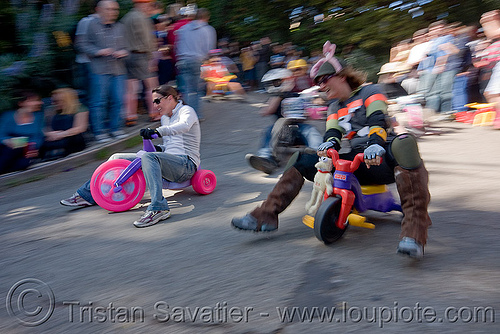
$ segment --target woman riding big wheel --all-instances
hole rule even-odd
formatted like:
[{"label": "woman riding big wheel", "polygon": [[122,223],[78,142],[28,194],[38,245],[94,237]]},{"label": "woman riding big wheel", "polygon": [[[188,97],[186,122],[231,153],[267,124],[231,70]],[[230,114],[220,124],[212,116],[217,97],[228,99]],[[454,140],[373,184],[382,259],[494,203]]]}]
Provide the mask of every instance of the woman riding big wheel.
[{"label": "woman riding big wheel", "polygon": [[[387,184],[395,181],[399,192],[404,217],[397,252],[415,258],[423,258],[423,248],[427,239],[427,230],[431,223],[427,208],[430,198],[428,187],[428,174],[420,157],[415,137],[408,135],[400,135],[388,140],[386,119],[387,99],[379,90],[376,85],[364,84],[366,76],[335,57],[335,46],[326,41],[323,50],[325,57],[319,60],[310,71],[311,77],[326,95],[327,99],[333,101],[329,108],[323,144],[318,147],[318,155],[325,156],[328,149],[332,148],[339,151],[342,138],[350,143],[351,150],[350,155],[364,153],[364,162],[355,174],[361,184]],[[296,153],[291,158],[284,173],[264,202],[245,216],[233,218],[231,222],[234,228],[259,232],[276,230],[278,226],[278,215],[286,209],[298,194],[304,182],[304,178],[313,181],[316,170],[317,155]],[[349,161],[349,158],[340,156]]]},{"label": "woman riding big wheel", "polygon": [[[168,85],[164,85],[153,89],[153,103],[162,115],[161,126],[155,129],[142,129],[140,133],[144,139],[151,139],[155,136],[162,137],[162,144],[158,146],[158,150],[149,149],[142,153],[139,160],[143,176],[151,197],[151,203],[142,217],[134,222],[134,227],[145,227],[150,226],[170,217],[171,213],[167,201],[162,195],[163,179],[179,183],[189,181],[195,174],[201,162],[199,150],[201,135],[198,117],[194,109],[183,104],[176,89]],[[136,170],[126,177],[122,175],[126,181],[119,185],[118,179],[124,170],[128,168],[125,162],[110,162],[95,174],[91,184],[91,180],[82,185],[72,197],[61,201],[61,204],[76,207],[96,204],[96,199],[107,205],[113,205],[117,204],[119,209],[137,202],[141,199],[144,187],[140,176],[141,172]],[[91,187],[93,187],[97,198],[92,197]],[[114,156],[112,160],[120,157]],[[136,157],[134,153],[132,159]]]}]

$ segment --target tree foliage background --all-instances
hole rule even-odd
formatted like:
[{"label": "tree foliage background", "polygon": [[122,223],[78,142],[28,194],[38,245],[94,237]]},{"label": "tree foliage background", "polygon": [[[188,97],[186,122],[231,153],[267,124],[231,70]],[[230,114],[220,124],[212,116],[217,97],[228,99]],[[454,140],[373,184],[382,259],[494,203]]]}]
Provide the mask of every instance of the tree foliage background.
[{"label": "tree foliage background", "polygon": [[[187,1],[209,9],[212,13],[211,24],[216,28],[219,38],[225,37],[243,44],[268,36],[275,42],[290,42],[305,50],[306,55],[311,50],[320,50],[325,40],[330,40],[355,64],[373,73],[389,58],[389,51],[392,45],[404,39],[410,38],[416,30],[427,27],[433,21],[443,18],[450,22],[459,22],[478,25],[480,14],[500,7],[499,0],[402,0],[386,1],[364,0],[199,0]],[[0,76],[2,83],[0,87],[0,111],[12,107],[9,99],[13,87],[21,86],[28,82],[35,85],[37,89],[48,89],[58,85],[71,85],[71,69],[74,56],[71,37],[79,19],[89,14],[96,0],[0,0]],[[122,16],[132,7],[132,0],[119,0]],[[323,14],[325,18],[321,23],[315,24],[313,17]],[[157,0],[166,6],[180,1],[173,0]],[[298,27],[290,30],[290,25],[300,23]]]}]

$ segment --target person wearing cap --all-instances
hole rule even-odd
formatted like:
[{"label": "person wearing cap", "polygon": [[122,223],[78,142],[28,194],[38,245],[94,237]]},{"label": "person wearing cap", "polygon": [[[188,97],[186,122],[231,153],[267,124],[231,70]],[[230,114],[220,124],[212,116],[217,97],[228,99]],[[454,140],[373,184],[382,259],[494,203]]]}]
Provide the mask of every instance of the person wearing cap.
[{"label": "person wearing cap", "polygon": [[395,99],[395,98],[408,95],[407,91],[403,88],[401,84],[397,82],[396,77],[397,74],[400,73],[402,67],[400,66],[404,63],[396,62],[391,62],[383,65],[380,70],[377,74],[379,77],[378,84],[384,94],[390,99]]},{"label": "person wearing cap", "polygon": [[[327,149],[332,148],[339,151],[342,138],[349,140],[352,151],[340,155],[341,159],[352,160],[356,154],[363,152],[365,161],[355,173],[361,184],[387,184],[395,182],[399,193],[404,216],[402,222],[401,240],[396,251],[414,258],[421,258],[427,238],[427,230],[431,223],[427,208],[430,198],[428,187],[428,174],[419,153],[415,138],[408,134],[399,135],[395,137],[387,133],[386,116],[386,96],[373,84],[364,85],[365,75],[334,57],[335,45],[326,42],[323,50],[325,55],[311,70],[311,77],[332,102],[329,108],[324,143],[319,146],[317,154],[325,157]],[[304,178],[313,181],[316,170],[314,166],[318,159],[316,154],[295,153],[291,158],[281,178],[263,203],[245,216],[232,218],[232,226],[239,229],[257,232],[272,231],[278,229],[278,214],[284,211],[298,194],[304,182]]]},{"label": "person wearing cap", "polygon": [[176,18],[178,18],[169,28],[167,36],[167,43],[174,46],[171,51],[172,58],[175,65],[177,59],[175,51],[176,39],[177,35],[177,31],[185,25],[191,22],[195,17],[197,8],[195,4],[190,6],[185,6],[180,8],[177,13]]},{"label": "person wearing cap", "polygon": [[298,59],[296,60],[291,60],[287,65],[287,69],[289,69],[293,74],[294,81],[295,83],[294,87],[292,91],[295,92],[300,92],[304,90],[313,86],[312,78],[307,74],[308,66],[307,62],[303,59]]},{"label": "person wearing cap", "polygon": [[134,6],[122,19],[121,21],[125,27],[125,36],[128,49],[130,53],[126,63],[127,67],[126,117],[126,126],[132,126],[137,124],[138,93],[139,89],[139,80],[145,84],[145,99],[150,119],[150,121],[159,121],[161,116],[155,109],[152,103],[152,97],[151,93],[153,88],[158,86],[158,79],[156,73],[150,69],[151,60],[153,59],[153,54],[157,49],[157,45],[153,23],[149,16],[151,5],[151,0],[133,0]]},{"label": "person wearing cap", "polygon": [[185,103],[195,109],[199,119],[203,120],[199,105],[201,94],[199,87],[200,77],[200,69],[203,61],[209,57],[209,51],[216,48],[217,37],[215,29],[208,24],[210,17],[210,12],[204,8],[200,8],[197,12],[195,19],[178,30],[175,44],[177,59],[176,65],[177,73],[177,84]]}]

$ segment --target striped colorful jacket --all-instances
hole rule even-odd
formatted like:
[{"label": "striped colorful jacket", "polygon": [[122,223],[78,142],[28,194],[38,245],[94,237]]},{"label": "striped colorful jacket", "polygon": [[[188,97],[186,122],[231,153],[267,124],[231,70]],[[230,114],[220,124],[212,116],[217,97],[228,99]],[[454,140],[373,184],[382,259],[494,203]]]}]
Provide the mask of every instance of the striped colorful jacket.
[{"label": "striped colorful jacket", "polygon": [[370,84],[356,89],[348,99],[344,101],[334,101],[329,107],[324,141],[335,141],[337,151],[340,147],[340,141],[344,136],[351,141],[358,143],[362,143],[366,147],[372,144],[377,144],[384,146],[387,136],[387,124],[386,120],[387,106],[386,102],[387,98],[382,92],[378,86],[374,84]]}]

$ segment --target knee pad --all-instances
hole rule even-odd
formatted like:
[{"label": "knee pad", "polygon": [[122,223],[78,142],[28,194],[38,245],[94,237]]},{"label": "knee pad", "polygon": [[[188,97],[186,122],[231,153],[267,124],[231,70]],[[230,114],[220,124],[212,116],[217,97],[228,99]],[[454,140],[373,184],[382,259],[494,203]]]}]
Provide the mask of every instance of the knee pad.
[{"label": "knee pad", "polygon": [[413,135],[409,134],[400,134],[393,139],[390,146],[390,150],[392,155],[400,167],[407,169],[416,169],[421,165],[422,161],[420,156],[416,139]]}]

